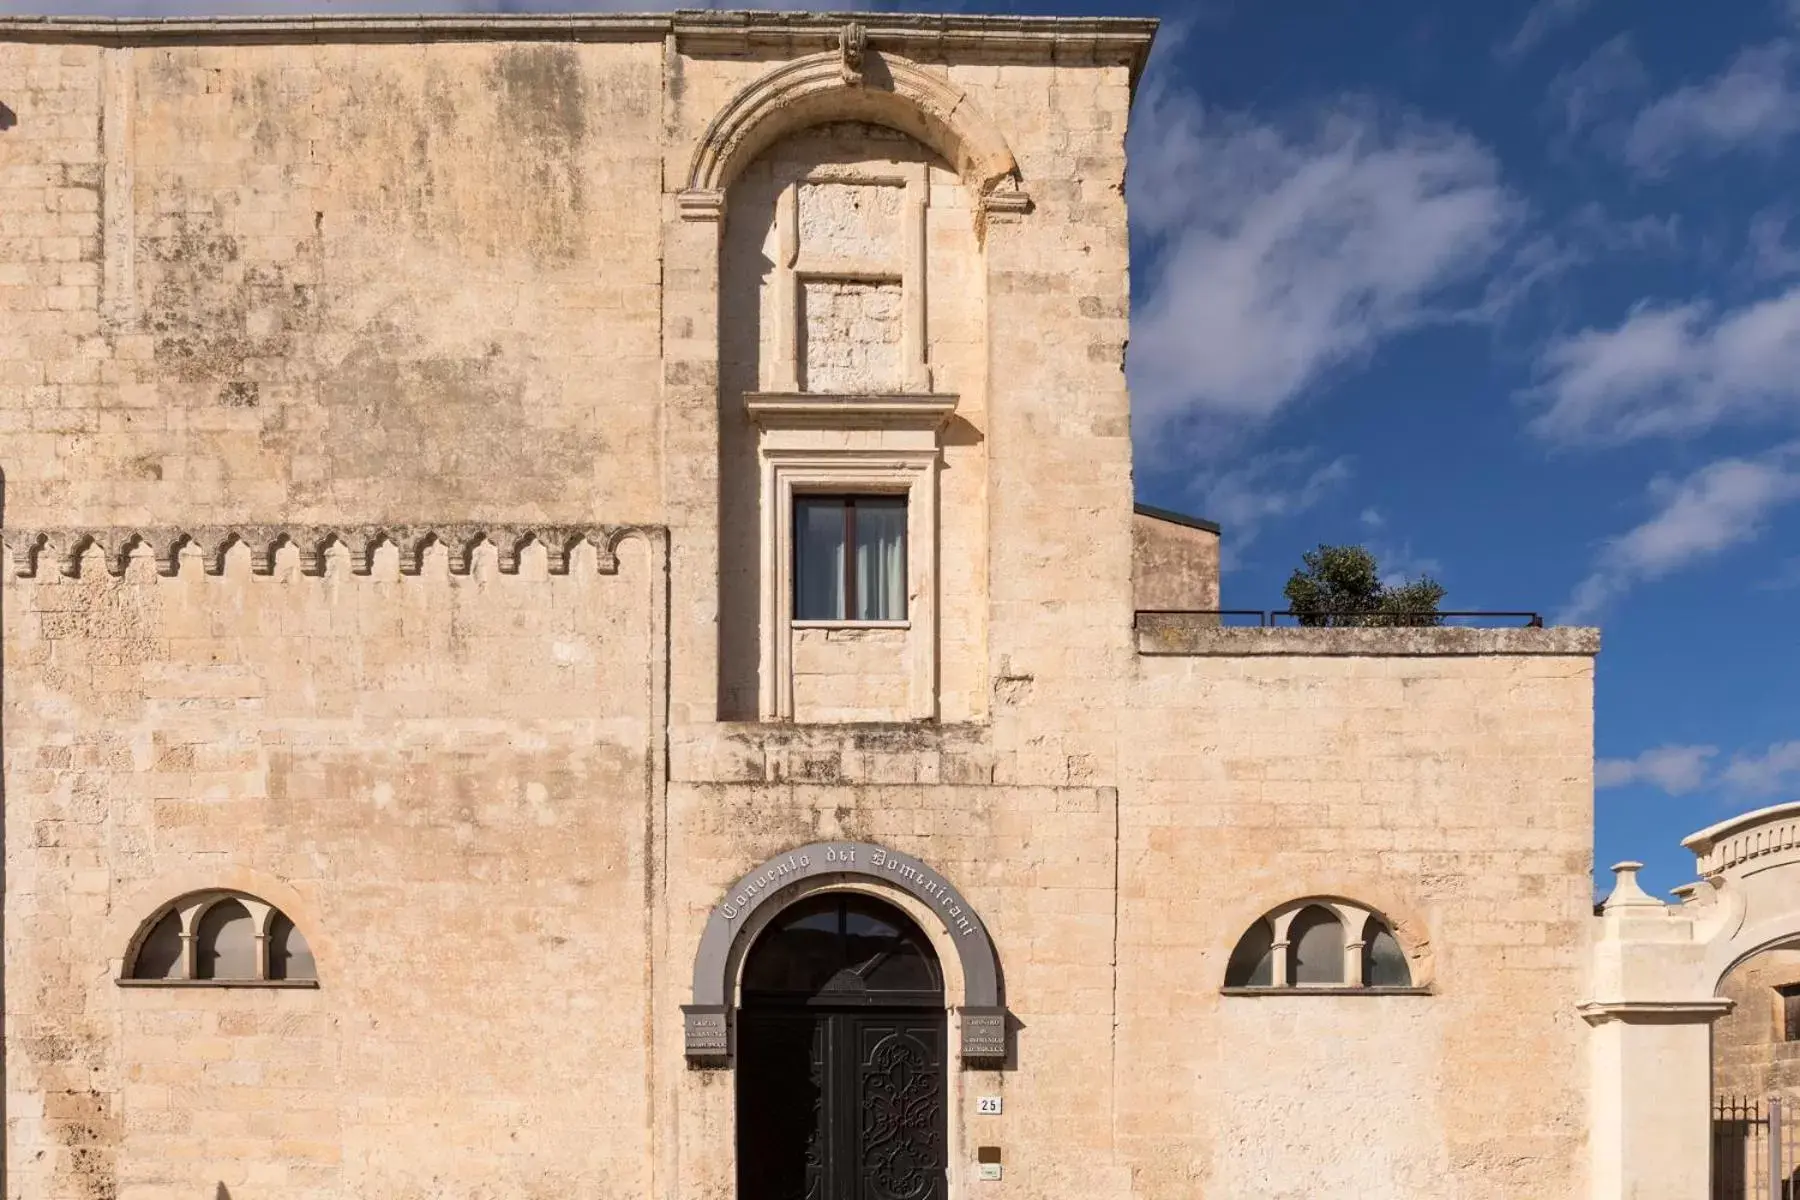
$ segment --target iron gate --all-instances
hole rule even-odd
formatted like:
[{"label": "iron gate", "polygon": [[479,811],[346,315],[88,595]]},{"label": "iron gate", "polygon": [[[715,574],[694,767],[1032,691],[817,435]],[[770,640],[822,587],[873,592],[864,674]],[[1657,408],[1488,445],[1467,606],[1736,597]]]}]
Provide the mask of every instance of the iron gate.
[{"label": "iron gate", "polygon": [[1779,1095],[1760,1099],[1744,1097],[1717,1097],[1713,1103],[1711,1200],[1800,1200],[1800,1111],[1800,1105],[1785,1102]]}]

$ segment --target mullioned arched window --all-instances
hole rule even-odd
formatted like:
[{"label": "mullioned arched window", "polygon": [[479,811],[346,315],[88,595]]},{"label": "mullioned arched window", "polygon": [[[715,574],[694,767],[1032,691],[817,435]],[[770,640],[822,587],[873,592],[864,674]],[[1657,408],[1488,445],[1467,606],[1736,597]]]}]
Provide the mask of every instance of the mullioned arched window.
[{"label": "mullioned arched window", "polygon": [[193,986],[317,986],[315,958],[305,937],[290,918],[270,904],[246,893],[219,890],[191,893],[166,904],[145,922],[127,954],[120,984],[139,986],[170,985]]},{"label": "mullioned arched window", "polygon": [[1302,992],[1313,989],[1382,991],[1416,990],[1409,962],[1388,921],[1377,912],[1351,902],[1320,898],[1285,903],[1257,920],[1239,939],[1227,963],[1224,986],[1228,991],[1253,990]]}]

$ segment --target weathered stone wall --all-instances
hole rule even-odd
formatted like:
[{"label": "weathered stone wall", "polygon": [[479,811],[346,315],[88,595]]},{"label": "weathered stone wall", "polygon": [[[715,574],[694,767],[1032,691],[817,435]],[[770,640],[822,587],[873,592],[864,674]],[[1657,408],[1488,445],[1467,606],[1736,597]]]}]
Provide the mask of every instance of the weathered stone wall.
[{"label": "weathered stone wall", "polygon": [[1730,971],[1720,983],[1717,994],[1734,1002],[1734,1009],[1713,1023],[1713,1090],[1716,1095],[1756,1099],[1777,1091],[1790,1098],[1800,1095],[1800,1041],[1787,1041],[1784,1002],[1777,988],[1800,985],[1800,950],[1778,949],[1758,953]]},{"label": "weathered stone wall", "polygon": [[[586,920],[594,912],[642,914],[657,750],[661,548],[635,536],[621,546],[616,574],[601,575],[594,546],[577,549],[567,574],[551,574],[541,547],[503,575],[491,550],[457,576],[443,547],[426,550],[418,575],[404,575],[392,546],[356,575],[350,555],[328,554],[318,576],[301,573],[298,549],[279,552],[273,575],[254,574],[252,549],[237,545],[211,575],[200,552],[133,555],[121,578],[91,549],[70,578],[60,557],[40,556],[35,576],[9,579],[5,596],[9,1194],[18,1196],[407,1195],[437,1191],[466,1170],[511,1193],[641,1194],[648,1100],[642,1060],[651,966],[644,919]],[[237,886],[287,911],[316,950],[319,990],[118,987],[132,935],[160,906],[192,889]]]},{"label": "weathered stone wall", "polygon": [[[1289,644],[1134,628],[1123,137],[1143,28],[1110,47],[1090,26],[957,25],[876,36],[960,96],[951,114],[1005,140],[1017,177],[976,179],[941,129],[867,95],[792,128],[734,176],[711,221],[687,189],[696,144],[735,95],[800,54],[836,49],[801,17],[699,16],[667,42],[659,19],[579,19],[580,37],[369,35],[125,47],[0,42],[0,276],[0,454],[7,530],[125,526],[233,526],[354,528],[352,560],[256,535],[214,575],[167,552],[162,576],[115,531],[102,536],[111,564],[81,561],[78,533],[4,585],[9,1189],[19,1197],[562,1195],[724,1197],[733,1193],[734,1075],[685,1062],[680,1023],[700,928],[728,883],[785,848],[831,838],[875,841],[927,861],[975,904],[998,949],[1012,1024],[1006,1065],[953,1072],[951,1196],[1235,1199],[1333,1190],[1388,1196],[1576,1195],[1583,1135],[1574,1022],[1588,892],[1591,638],[1294,630]],[[767,181],[798,161],[928,170],[931,386],[959,397],[941,442],[937,721],[813,727],[754,723],[759,531],[743,392],[767,387]],[[1430,996],[1221,998],[1224,958],[1249,922],[1276,902],[1322,892],[1362,901],[1389,915],[1433,974]],[[319,990],[120,989],[111,981],[138,922],[184,889],[242,887],[289,912],[319,952]],[[449,565],[375,548],[379,526],[489,528],[513,522],[496,567]],[[825,369],[876,382],[892,322],[864,295],[821,324]],[[614,574],[540,557],[521,527],[639,525]],[[823,707],[877,713],[898,679],[880,654],[810,658],[807,686],[846,689]],[[824,186],[802,198],[801,226],[884,255],[877,215]],[[1002,1147],[1005,1180],[974,1182],[974,1147]],[[975,1096],[1004,1095],[1003,1116],[976,1117]]]},{"label": "weathered stone wall", "polygon": [[1204,611],[1220,609],[1220,536],[1219,531],[1156,516],[1140,508],[1132,518],[1132,583],[1135,608],[1141,610]]},{"label": "weathered stone wall", "polygon": [[0,284],[7,288],[0,352],[0,433],[7,440],[7,521],[12,524],[223,521],[657,520],[661,46],[654,44],[432,43],[401,47],[325,44],[102,47],[16,44],[0,46],[0,75],[15,124],[0,134]]},{"label": "weathered stone wall", "polygon": [[[1120,1042],[1119,1145],[1143,1196],[1302,1196],[1327,1191],[1398,1197],[1578,1196],[1585,1177],[1585,1030],[1573,1011],[1584,995],[1591,911],[1591,644],[1556,649],[1566,631],[1520,631],[1512,655],[1469,653],[1471,631],[1378,631],[1392,650],[1321,656],[1310,631],[1269,630],[1249,657],[1226,635],[1261,631],[1212,630],[1218,654],[1142,658],[1142,679],[1120,720],[1136,752],[1120,756]],[[1358,900],[1389,918],[1430,996],[1221,996],[1227,956],[1254,919],[1281,903],[1312,894]]]}]

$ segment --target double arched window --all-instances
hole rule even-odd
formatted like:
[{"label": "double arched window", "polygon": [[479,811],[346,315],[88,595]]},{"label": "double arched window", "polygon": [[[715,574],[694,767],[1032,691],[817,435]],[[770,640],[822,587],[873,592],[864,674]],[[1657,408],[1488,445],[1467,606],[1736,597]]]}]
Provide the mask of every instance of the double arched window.
[{"label": "double arched window", "polygon": [[1312,988],[1382,990],[1413,989],[1413,977],[1407,958],[1386,919],[1370,909],[1339,899],[1305,899],[1284,904],[1261,918],[1241,937],[1226,964],[1225,989],[1304,990]]},{"label": "double arched window", "polygon": [[146,923],[129,951],[121,983],[137,984],[317,986],[316,968],[309,943],[290,918],[268,903],[243,892],[208,891],[186,895],[165,906]]}]

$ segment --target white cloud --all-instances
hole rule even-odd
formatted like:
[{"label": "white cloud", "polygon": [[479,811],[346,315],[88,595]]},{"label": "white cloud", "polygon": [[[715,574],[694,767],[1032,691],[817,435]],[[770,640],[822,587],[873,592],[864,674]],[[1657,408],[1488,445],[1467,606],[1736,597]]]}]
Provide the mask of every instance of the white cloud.
[{"label": "white cloud", "polygon": [[1783,591],[1800,589],[1800,557],[1791,557],[1778,565],[1771,576],[1755,584],[1755,589],[1759,591]]},{"label": "white cloud", "polygon": [[1722,774],[1722,780],[1746,792],[1757,795],[1768,795],[1790,791],[1800,792],[1800,739],[1772,744],[1763,754],[1735,755]]},{"label": "white cloud", "polygon": [[1595,763],[1595,783],[1597,790],[1639,784],[1653,786],[1671,795],[1683,795],[1705,787],[1724,788],[1753,796],[1772,796],[1791,791],[1800,793],[1800,739],[1771,744],[1762,752],[1737,752],[1716,774],[1713,769],[1718,748],[1711,745],[1666,745],[1647,750],[1633,758],[1601,759]]},{"label": "white cloud", "polygon": [[1705,783],[1710,761],[1718,752],[1717,747],[1709,745],[1664,745],[1643,752],[1632,758],[1600,759],[1596,761],[1594,777],[1597,790],[1646,783],[1672,795],[1681,795],[1697,790]]},{"label": "white cloud", "polygon": [[1409,541],[1396,546],[1379,542],[1373,542],[1367,547],[1375,558],[1380,570],[1380,582],[1386,587],[1399,587],[1425,577],[1440,579],[1444,572],[1443,562],[1435,558],[1415,554]]},{"label": "white cloud", "polygon": [[1620,35],[1608,41],[1580,64],[1559,74],[1549,86],[1549,101],[1552,108],[1559,110],[1565,135],[1571,136],[1594,127],[1607,125],[1629,112],[1629,105],[1649,89],[1649,77],[1629,35]]},{"label": "white cloud", "polygon": [[1571,235],[1583,244],[1608,252],[1641,254],[1674,252],[1681,247],[1681,219],[1677,213],[1660,216],[1649,214],[1627,218],[1613,216],[1598,201],[1591,201],[1574,210],[1567,222]]},{"label": "white cloud", "polygon": [[1550,404],[1531,424],[1538,435],[1560,442],[1615,442],[1650,436],[1691,433],[1728,420],[1800,414],[1800,285],[1777,296],[1717,314],[1700,302],[1671,307],[1640,306],[1613,329],[1589,329],[1553,342],[1538,359],[1540,385],[1533,394]]},{"label": "white cloud", "polygon": [[1134,120],[1129,198],[1149,283],[1135,314],[1130,364],[1140,431],[1166,434],[1167,426],[1195,420],[1243,424],[1265,419],[1334,369],[1366,359],[1384,340],[1442,315],[1448,289],[1481,276],[1519,218],[1519,205],[1499,181],[1496,159],[1480,144],[1456,132],[1415,122],[1383,120],[1367,107],[1346,100],[1309,131],[1299,132],[1239,116],[1206,112],[1192,95],[1149,85],[1140,95]]},{"label": "white cloud", "polygon": [[1544,40],[1550,34],[1576,20],[1592,6],[1593,0],[1540,0],[1528,12],[1513,37],[1496,48],[1496,55],[1504,60],[1522,57]]},{"label": "white cloud", "polygon": [[1577,623],[1594,618],[1606,605],[1638,583],[1653,580],[1760,536],[1765,519],[1778,507],[1800,497],[1800,443],[1793,442],[1756,459],[1730,458],[1712,462],[1679,481],[1659,481],[1650,489],[1660,506],[1648,520],[1606,544],[1591,574],[1578,585],[1559,621]]},{"label": "white cloud", "polygon": [[1800,244],[1790,244],[1786,238],[1792,219],[1792,211],[1782,205],[1760,211],[1753,217],[1748,233],[1749,271],[1762,278],[1780,278],[1800,273]]},{"label": "white cloud", "polygon": [[1359,523],[1371,529],[1378,529],[1385,524],[1385,519],[1378,509],[1371,507],[1367,507],[1359,515]]},{"label": "white cloud", "polygon": [[1201,488],[1203,512],[1229,530],[1232,551],[1239,552],[1253,540],[1265,522],[1290,517],[1315,506],[1351,477],[1350,460],[1341,457],[1321,464],[1310,450],[1275,451],[1250,457],[1212,476]]},{"label": "white cloud", "polygon": [[1713,157],[1741,147],[1769,151],[1800,130],[1800,89],[1795,85],[1793,47],[1781,41],[1743,51],[1720,75],[1704,83],[1683,87],[1640,112],[1625,135],[1622,150],[1627,163],[1647,175],[1664,174],[1679,157]]}]

